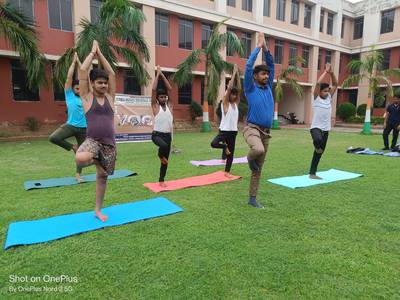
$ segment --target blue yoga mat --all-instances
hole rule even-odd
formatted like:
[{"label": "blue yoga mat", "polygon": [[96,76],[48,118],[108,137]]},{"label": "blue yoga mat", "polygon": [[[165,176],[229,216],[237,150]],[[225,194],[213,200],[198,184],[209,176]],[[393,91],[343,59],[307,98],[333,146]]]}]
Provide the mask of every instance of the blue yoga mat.
[{"label": "blue yoga mat", "polygon": [[329,169],[331,170],[321,172],[317,172],[317,175],[323,178],[322,180],[312,179],[309,178],[309,175],[296,176],[277,178],[268,180],[269,182],[287,187],[293,189],[307,187],[322,184],[338,181],[352,179],[363,176],[362,174],[353,173],[334,169]]},{"label": "blue yoga mat", "polygon": [[184,210],[167,199],[162,197],[152,199],[111,206],[103,209],[102,212],[110,218],[106,222],[102,222],[94,216],[94,211],[57,216],[33,221],[22,221],[9,224],[4,250],[13,246],[22,245],[27,245],[45,242],[63,238],[73,235],[99,229],[133,222],[181,212]]},{"label": "blue yoga mat", "polygon": [[[25,190],[38,189],[64,186],[82,184],[77,181],[75,177],[66,177],[64,178],[56,178],[50,179],[36,180],[28,181],[24,182],[24,186]],[[107,177],[109,180],[137,175],[137,173],[130,170],[123,169],[121,170],[116,170],[113,175]],[[96,174],[91,174],[89,175],[85,175],[81,177],[85,180],[81,183],[92,182],[96,181]]]}]

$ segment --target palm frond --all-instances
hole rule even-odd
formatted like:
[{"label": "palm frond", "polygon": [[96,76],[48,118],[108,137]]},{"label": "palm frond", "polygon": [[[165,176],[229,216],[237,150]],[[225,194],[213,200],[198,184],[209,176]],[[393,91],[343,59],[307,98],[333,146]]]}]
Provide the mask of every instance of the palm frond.
[{"label": "palm frond", "polygon": [[142,56],[146,62],[150,62],[150,54],[148,46],[144,38],[138,31],[134,29],[129,29],[129,31],[126,27],[122,26],[117,26],[111,29],[111,30],[114,36],[124,43],[129,47],[133,45],[138,53]]},{"label": "palm frond", "polygon": [[274,92],[275,90],[275,101],[279,103],[281,100],[283,96],[283,83],[281,79],[279,77],[275,86]]},{"label": "palm frond", "polygon": [[58,85],[60,86],[64,86],[64,85],[68,71],[69,68],[72,62],[75,50],[75,48],[67,48],[64,53],[57,61],[54,66],[53,71],[53,77]]},{"label": "palm frond", "polygon": [[135,28],[139,28],[140,24],[145,21],[145,17],[142,11],[136,7],[133,1],[127,0],[109,0],[104,2],[100,9],[99,14],[99,18],[103,24],[107,25],[107,27],[112,27],[112,24],[124,24],[130,30]]},{"label": "palm frond", "polygon": [[244,52],[243,45],[241,41],[238,36],[235,33],[228,31],[224,33],[223,33],[221,38],[225,41],[224,45],[225,45],[228,52],[236,52],[239,56],[243,56]]},{"label": "palm frond", "polygon": [[137,80],[140,85],[145,85],[149,82],[150,77],[148,73],[142,64],[141,61],[136,52],[131,49],[124,47],[113,45],[113,49],[120,55],[124,58],[131,67],[131,69]]},{"label": "palm frond", "polygon": [[194,75],[193,77],[192,71],[195,66],[200,63],[201,59],[201,55],[205,52],[201,49],[197,49],[193,51],[192,51],[190,55],[181,63],[178,66],[178,71],[174,74],[173,79],[174,83],[175,81],[179,87],[181,87],[189,83],[193,80]]},{"label": "palm frond", "polygon": [[208,72],[207,91],[207,99],[210,104],[215,103],[216,100],[218,96],[219,88],[221,80],[221,73],[216,69],[214,65],[210,65]]},{"label": "palm frond", "polygon": [[378,77],[374,76],[374,77],[369,78],[369,93],[373,94],[372,95],[376,94],[379,90],[380,81]]},{"label": "palm frond", "polygon": [[214,26],[209,39],[207,47],[206,52],[207,53],[214,51],[218,52],[219,51],[224,47],[225,47],[226,39],[223,38],[224,34],[221,34],[220,29],[223,24],[230,18],[227,18],[222,21],[218,23]]},{"label": "palm frond", "polygon": [[287,68],[282,71],[280,75],[281,79],[287,80],[285,79],[292,77],[290,76],[294,76],[298,77],[302,76],[304,72],[303,71],[301,68],[295,65],[289,65]]},{"label": "palm frond", "polygon": [[[19,53],[22,64],[27,72],[27,76],[28,86],[31,88],[39,87],[43,83],[47,83],[45,75],[45,70],[46,60],[39,50],[38,45],[38,38],[35,30],[31,29],[27,30],[25,25],[20,26],[19,22],[12,21],[15,20],[24,21],[24,16],[14,9],[14,10],[6,5],[1,5],[1,7],[6,7],[6,9],[1,11],[2,15],[0,19],[0,34],[4,36],[14,50],[15,49]],[[7,16],[9,17],[2,17]]]},{"label": "palm frond", "polygon": [[393,85],[391,80],[388,77],[379,75],[378,74],[377,79],[380,83],[383,82],[385,83],[386,87],[385,86],[386,93],[388,96],[393,97],[393,93],[394,93],[393,89]]},{"label": "palm frond", "polygon": [[8,3],[4,3],[6,4],[0,4],[0,18],[3,18],[12,22],[25,31],[32,32],[33,34],[37,34],[35,28],[35,22],[31,18],[26,16],[21,12],[10,4]]},{"label": "palm frond", "polygon": [[222,73],[227,65],[218,52],[212,52],[211,54],[210,52],[206,58],[207,59],[208,59],[211,65],[213,65],[216,70],[220,73]]},{"label": "palm frond", "polygon": [[359,74],[362,66],[362,61],[358,59],[353,59],[347,64],[347,68],[351,75],[352,74]]},{"label": "palm frond", "polygon": [[77,42],[76,47],[77,52],[80,58],[83,58],[87,56],[90,52],[92,48],[93,41],[101,39],[104,40],[104,38],[101,38],[101,35],[107,35],[108,33],[109,32],[104,32],[101,25],[93,24],[88,20],[84,18],[84,19],[81,20],[79,25],[80,25],[82,29],[83,30],[79,33]]},{"label": "palm frond", "polygon": [[303,88],[295,79],[291,78],[288,78],[285,80],[288,85],[290,88],[290,89],[294,91],[296,95],[300,98],[303,96],[303,92],[304,92]]},{"label": "palm frond", "polygon": [[233,72],[234,64],[230,63],[226,61],[222,61],[223,66],[223,70],[227,73],[228,73],[232,74]]},{"label": "palm frond", "polygon": [[343,82],[342,86],[345,88],[347,88],[351,86],[353,84],[358,84],[365,76],[362,74],[352,74],[354,75],[349,75]]},{"label": "palm frond", "polygon": [[394,77],[398,79],[400,79],[400,68],[394,68],[385,70],[384,69],[381,73],[384,75],[382,76],[390,77]]}]

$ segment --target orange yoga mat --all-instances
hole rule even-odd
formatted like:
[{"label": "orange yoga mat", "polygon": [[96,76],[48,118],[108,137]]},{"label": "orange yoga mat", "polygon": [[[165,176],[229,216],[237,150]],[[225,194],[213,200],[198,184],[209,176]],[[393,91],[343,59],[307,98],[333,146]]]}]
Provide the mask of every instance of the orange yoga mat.
[{"label": "orange yoga mat", "polygon": [[226,177],[223,171],[216,172],[204,175],[186,178],[168,181],[165,182],[168,187],[161,187],[158,182],[150,183],[145,183],[144,186],[148,188],[153,192],[157,193],[165,191],[169,191],[183,189],[191,187],[203,186],[218,183],[236,180],[241,178],[241,176],[231,176],[230,178]]}]

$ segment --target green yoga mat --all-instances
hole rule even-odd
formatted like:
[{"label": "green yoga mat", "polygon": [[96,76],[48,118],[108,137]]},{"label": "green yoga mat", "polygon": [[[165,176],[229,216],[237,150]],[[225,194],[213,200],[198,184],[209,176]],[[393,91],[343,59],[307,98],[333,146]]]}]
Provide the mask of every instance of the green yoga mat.
[{"label": "green yoga mat", "polygon": [[[25,190],[39,189],[55,187],[74,185],[80,184],[88,182],[96,182],[96,174],[91,174],[89,175],[82,176],[84,182],[80,183],[77,181],[75,177],[55,178],[50,179],[36,180],[28,181],[24,182],[24,186]],[[133,176],[138,174],[136,172],[129,170],[124,169],[120,170],[116,170],[113,175],[107,177],[109,180]]]}]

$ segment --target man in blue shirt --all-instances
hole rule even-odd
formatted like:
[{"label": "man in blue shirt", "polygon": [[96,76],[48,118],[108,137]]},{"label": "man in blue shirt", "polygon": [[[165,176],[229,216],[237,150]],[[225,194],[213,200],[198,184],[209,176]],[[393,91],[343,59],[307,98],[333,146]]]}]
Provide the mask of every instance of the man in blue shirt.
[{"label": "man in blue shirt", "polygon": [[[65,88],[65,97],[68,115],[68,120],[49,136],[49,141],[63,148],[68,151],[72,149],[75,153],[81,144],[82,144],[86,137],[86,120],[81,100],[79,96],[79,80],[73,80],[73,76],[75,69],[75,67],[80,65],[79,59],[76,53],[75,53],[73,61],[68,71],[67,78],[64,88]],[[76,171],[76,179],[80,182],[82,181],[81,174],[82,170],[83,169],[77,166]],[[77,144],[71,144],[66,140],[71,137],[75,137]]]},{"label": "man in blue shirt", "polygon": [[[244,90],[248,103],[248,108],[247,125],[244,129],[243,133],[245,140],[249,146],[250,150],[247,157],[249,166],[252,172],[251,177],[249,191],[249,200],[248,204],[257,208],[264,208],[256,199],[261,173],[268,147],[270,137],[270,130],[273,121],[274,105],[273,92],[272,92],[274,76],[275,72],[273,58],[267,47],[264,35],[261,31],[258,35],[258,44],[251,54],[246,65],[244,81]],[[261,50],[265,55],[266,64],[257,65],[253,68],[255,62],[260,51]]]},{"label": "man in blue shirt", "polygon": [[[395,92],[394,99],[393,103],[388,106],[386,110],[386,115],[385,115],[383,136],[384,144],[384,148],[381,150],[393,150],[396,146],[397,141],[399,133],[400,125],[400,87]],[[393,129],[393,136],[391,146],[389,149],[389,134]]]}]

